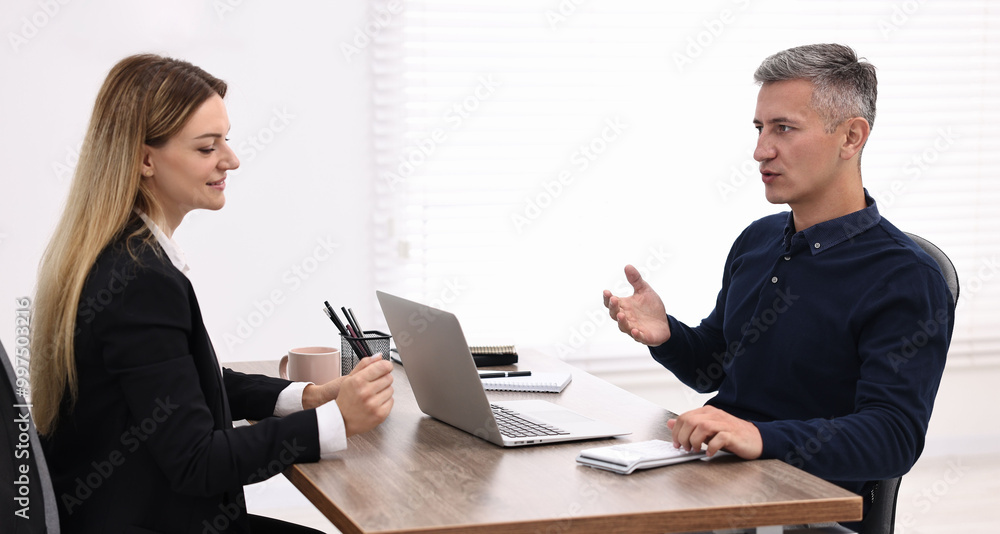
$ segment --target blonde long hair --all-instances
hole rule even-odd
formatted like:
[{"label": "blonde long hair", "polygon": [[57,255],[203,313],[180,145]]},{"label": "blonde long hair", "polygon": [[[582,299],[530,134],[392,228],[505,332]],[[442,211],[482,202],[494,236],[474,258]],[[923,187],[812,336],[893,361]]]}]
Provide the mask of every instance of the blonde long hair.
[{"label": "blonde long hair", "polygon": [[[70,393],[70,408],[79,394],[74,352],[74,340],[80,295],[88,275],[101,251],[136,218],[135,209],[144,211],[156,220],[161,210],[141,173],[143,145],[161,146],[181,129],[201,104],[215,94],[225,97],[227,85],[191,63],[149,54],[126,57],[112,68],[99,92],[80,155],[64,211],[40,263],[32,326],[30,371],[34,420],[39,433],[48,434],[55,429],[65,394]],[[148,240],[151,236],[143,229],[134,233]]]}]

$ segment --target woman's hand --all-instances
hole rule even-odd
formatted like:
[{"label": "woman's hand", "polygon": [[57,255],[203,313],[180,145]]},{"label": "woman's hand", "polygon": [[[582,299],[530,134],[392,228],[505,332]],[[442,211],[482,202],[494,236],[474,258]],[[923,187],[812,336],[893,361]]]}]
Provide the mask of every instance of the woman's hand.
[{"label": "woman's hand", "polygon": [[385,420],[389,414],[393,403],[392,373],[393,366],[391,362],[382,359],[380,353],[368,358],[363,358],[349,375],[341,381],[336,401],[344,421],[345,429],[347,437],[370,430]]},{"label": "woman's hand", "polygon": [[322,385],[310,384],[304,388],[302,396],[302,403],[303,409],[312,409],[336,399],[339,394],[343,381],[346,377],[340,376]]}]

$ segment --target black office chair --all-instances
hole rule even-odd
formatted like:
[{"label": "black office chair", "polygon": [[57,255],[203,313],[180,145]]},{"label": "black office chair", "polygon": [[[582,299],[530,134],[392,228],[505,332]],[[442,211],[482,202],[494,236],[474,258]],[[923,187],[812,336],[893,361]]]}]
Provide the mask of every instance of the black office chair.
[{"label": "black office chair", "polygon": [[[35,428],[27,409],[25,399],[17,394],[16,375],[8,355],[0,342],[0,357],[3,376],[0,382],[0,452],[0,498],[0,522],[4,525],[3,532],[13,534],[56,534],[60,533],[57,502]],[[26,419],[26,423],[19,422]]]},{"label": "black office chair", "polygon": [[[894,534],[895,511],[901,477],[881,480],[872,488],[870,496],[871,502],[869,510],[861,524],[860,534]],[[948,256],[938,247],[926,239],[911,233],[905,233],[911,239],[936,261],[944,276],[955,303],[957,303],[960,291],[960,286],[956,268]]]},{"label": "black office chair", "polygon": [[954,302],[957,304],[960,292],[960,286],[957,271],[954,265],[948,256],[938,247],[929,241],[921,237],[911,233],[905,233],[911,239],[936,261],[945,278],[946,282],[953,297]]},{"label": "black office chair", "polygon": [[[858,534],[894,534],[895,512],[901,476],[879,481],[873,486],[868,497],[870,500],[868,512],[860,524]],[[960,291],[960,286],[957,273],[953,263],[943,251],[931,242],[910,232],[905,234],[935,260],[943,274],[954,301],[957,303]],[[837,534],[853,532],[843,527],[831,525],[812,529],[786,530],[784,534]]]}]

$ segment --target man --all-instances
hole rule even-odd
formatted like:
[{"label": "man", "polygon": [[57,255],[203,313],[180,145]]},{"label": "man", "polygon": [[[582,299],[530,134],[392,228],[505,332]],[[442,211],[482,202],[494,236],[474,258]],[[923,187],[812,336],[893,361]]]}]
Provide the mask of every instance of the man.
[{"label": "man", "polygon": [[754,74],[760,87],[754,120],[759,136],[755,152],[768,202],[788,205],[792,211],[755,220],[736,240],[726,262],[722,285],[713,312],[694,329],[667,315],[662,300],[631,265],[624,268],[634,295],[620,298],[604,290],[604,302],[621,330],[650,348],[651,355],[686,384],[701,392],[718,392],[706,405],[670,421],[674,445],[688,449],[707,447],[709,456],[723,449],[746,459],[778,458],[857,493],[868,490],[872,482],[905,474],[920,455],[950,340],[955,305],[938,265],[904,234],[879,215],[876,205],[863,187],[859,160],[875,117],[876,79],[873,65],[859,61],[853,50],[841,45],[809,45],[785,50],[766,59]]}]

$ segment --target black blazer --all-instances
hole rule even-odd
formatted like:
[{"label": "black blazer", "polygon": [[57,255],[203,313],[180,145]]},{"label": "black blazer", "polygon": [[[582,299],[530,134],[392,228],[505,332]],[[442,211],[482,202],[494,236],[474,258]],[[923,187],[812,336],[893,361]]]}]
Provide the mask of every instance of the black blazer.
[{"label": "black blazer", "polygon": [[[129,257],[124,236],[114,241],[98,258],[84,286],[79,303],[75,347],[79,394],[75,406],[69,406],[67,393],[56,430],[42,440],[57,497],[63,532],[192,533],[248,532],[243,485],[268,479],[293,463],[318,461],[320,452],[315,410],[307,410],[281,418],[271,417],[280,391],[290,382],[221,369],[203,322],[191,282],[172,265],[160,247],[131,240],[139,262]],[[232,428],[232,420],[259,419],[258,425]]]}]

